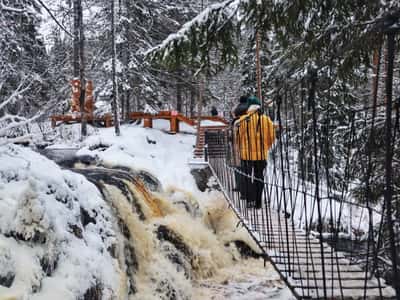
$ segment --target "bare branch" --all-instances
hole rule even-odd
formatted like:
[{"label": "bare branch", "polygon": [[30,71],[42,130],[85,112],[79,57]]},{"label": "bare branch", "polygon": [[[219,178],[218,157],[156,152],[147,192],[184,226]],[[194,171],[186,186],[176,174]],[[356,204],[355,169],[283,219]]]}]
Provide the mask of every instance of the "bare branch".
[{"label": "bare branch", "polygon": [[[25,89],[20,90],[24,84],[26,82],[22,81],[21,82],[17,88],[9,97],[9,98],[1,103],[0,104],[0,110],[4,108],[7,104],[11,103],[14,99],[14,98],[23,93],[29,89],[31,84],[27,84],[29,85],[24,88]],[[1,86],[0,84],[0,90],[1,88],[2,84]]]},{"label": "bare branch", "polygon": [[40,0],[36,0],[47,12],[50,16],[55,22],[65,33],[71,37],[73,37],[73,36],[56,18],[47,6]]}]

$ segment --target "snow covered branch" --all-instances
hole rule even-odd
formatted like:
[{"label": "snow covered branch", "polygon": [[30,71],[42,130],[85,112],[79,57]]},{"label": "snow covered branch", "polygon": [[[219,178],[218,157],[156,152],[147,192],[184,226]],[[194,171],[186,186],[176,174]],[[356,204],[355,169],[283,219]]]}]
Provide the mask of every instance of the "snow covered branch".
[{"label": "snow covered branch", "polygon": [[9,115],[3,116],[5,117],[0,118],[0,127],[1,126],[1,124],[8,124],[3,127],[1,127],[0,128],[0,137],[5,136],[6,136],[9,131],[15,128],[23,126],[29,124],[39,118],[40,114],[38,114],[33,117],[28,119],[21,117]]},{"label": "snow covered branch", "polygon": [[[38,118],[41,114],[38,114],[30,118],[27,118],[16,115],[12,115],[7,113],[3,113],[5,114],[0,118],[0,145],[2,145],[28,139],[30,137],[24,134],[20,136],[10,138],[9,135],[12,130],[29,124]],[[8,98],[0,103],[0,111],[4,109],[7,105],[13,102],[17,97],[21,95],[25,92],[31,87],[31,82],[23,88],[26,82],[23,79],[18,86],[11,94]],[[0,85],[0,92],[4,83],[2,82]]]},{"label": "snow covered branch", "polygon": [[208,52],[214,49],[220,53],[219,59],[223,64],[230,63],[235,63],[237,59],[237,52],[235,40],[236,28],[239,18],[235,18],[239,9],[241,4],[246,1],[236,0],[226,0],[226,1],[212,5],[205,10],[192,20],[183,25],[181,29],[176,33],[170,35],[160,44],[152,48],[145,52],[145,56],[151,60],[161,62],[173,67],[178,66],[183,63],[193,62],[195,58],[199,59],[201,65],[210,65],[210,59]]},{"label": "snow covered branch", "polygon": [[[23,86],[25,82],[23,81],[21,81],[21,82],[11,95],[4,101],[3,100],[0,104],[0,110],[10,103],[18,96],[22,94],[30,88],[30,84],[24,88],[22,89],[21,89]],[[2,82],[0,85],[0,91],[3,84]]]},{"label": "snow covered branch", "polygon": [[23,13],[27,10],[24,9],[20,9],[12,7],[7,6],[2,2],[4,1],[1,1],[0,6],[0,10],[5,11],[7,11],[15,13]]},{"label": "snow covered branch", "polygon": [[13,138],[4,138],[0,137],[0,146],[2,146],[13,143],[20,143],[29,141],[32,137],[32,135],[28,134],[30,135],[25,135]]}]

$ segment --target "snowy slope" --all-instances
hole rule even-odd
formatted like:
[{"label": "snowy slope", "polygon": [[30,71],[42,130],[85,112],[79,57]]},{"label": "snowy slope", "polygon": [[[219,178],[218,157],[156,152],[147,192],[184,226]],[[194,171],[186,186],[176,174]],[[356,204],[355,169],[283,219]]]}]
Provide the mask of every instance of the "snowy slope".
[{"label": "snowy slope", "polygon": [[[109,165],[121,165],[137,169],[143,169],[155,175],[162,183],[164,187],[171,185],[191,191],[197,191],[194,179],[190,174],[190,170],[188,162],[192,156],[193,147],[195,144],[195,136],[190,134],[180,134],[172,135],[160,130],[144,128],[140,126],[130,125],[123,125],[121,128],[122,135],[118,138],[114,133],[114,128],[110,128],[104,129],[96,135],[92,135],[83,142],[83,148],[76,154],[81,155],[86,155],[97,156],[99,160]],[[165,129],[170,125],[161,121],[154,122],[159,129]]]}]

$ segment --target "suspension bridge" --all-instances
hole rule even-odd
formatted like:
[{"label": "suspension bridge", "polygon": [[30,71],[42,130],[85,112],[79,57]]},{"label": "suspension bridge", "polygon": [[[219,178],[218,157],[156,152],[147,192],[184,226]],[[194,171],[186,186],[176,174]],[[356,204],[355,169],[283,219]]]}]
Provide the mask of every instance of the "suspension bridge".
[{"label": "suspension bridge", "polygon": [[[320,124],[318,119],[321,109],[316,103],[315,85],[318,80],[316,74],[310,77],[308,83],[298,89],[299,110],[294,109],[287,93],[277,98],[275,116],[278,137],[269,152],[269,158],[258,158],[265,161],[260,177],[256,170],[258,162],[249,168],[237,161],[243,147],[264,148],[262,117],[258,117],[256,125],[249,125],[249,117],[241,118],[232,126],[221,126],[203,127],[199,129],[194,156],[205,160],[217,179],[229,204],[240,220],[240,225],[245,227],[262,250],[265,258],[269,260],[298,299],[400,299],[400,280],[398,266],[399,248],[396,233],[399,224],[393,204],[393,178],[392,161],[396,138],[396,133],[400,133],[399,120],[399,105],[392,101],[392,64],[388,63],[387,67],[385,103],[377,104],[377,91],[373,92],[373,105],[356,110],[350,107],[346,113],[346,126],[342,126],[347,138],[346,149],[342,149],[344,169],[339,176],[331,166],[329,147],[334,142],[331,138],[333,124]],[[375,149],[371,146],[377,138],[383,140],[386,154],[384,202],[380,207],[372,199],[372,183],[375,173],[373,159]],[[369,132],[361,138],[356,132],[355,115],[364,116],[365,124],[360,124]],[[385,134],[378,133],[376,116],[385,117]],[[361,162],[351,158],[352,152],[360,143],[365,145],[359,155]],[[363,178],[356,178],[351,174],[361,163],[363,170]],[[261,198],[261,205],[251,204],[249,195]],[[356,183],[363,188],[356,200],[353,189]],[[238,129],[246,123],[247,130],[255,132],[245,134]],[[375,76],[375,89],[379,83],[379,76]],[[249,149],[245,151],[264,151],[264,149]],[[260,139],[259,143],[245,139]]]}]

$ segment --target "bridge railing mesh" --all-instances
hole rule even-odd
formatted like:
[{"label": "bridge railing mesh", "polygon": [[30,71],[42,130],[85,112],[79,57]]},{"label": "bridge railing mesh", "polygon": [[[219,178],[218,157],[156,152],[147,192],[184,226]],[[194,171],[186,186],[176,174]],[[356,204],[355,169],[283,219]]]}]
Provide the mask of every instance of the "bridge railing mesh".
[{"label": "bridge railing mesh", "polygon": [[[334,156],[330,152],[335,142],[331,124],[321,124],[319,118],[322,111],[318,109],[313,91],[309,89],[308,99],[302,99],[300,112],[293,111],[287,97],[278,98],[275,123],[260,110],[254,110],[241,117],[228,129],[217,132],[206,133],[207,155],[210,164],[223,186],[232,205],[268,256],[299,298],[349,299],[384,298],[396,297],[394,291],[387,284],[394,286],[400,300],[398,264],[395,258],[399,256],[399,240],[388,226],[400,226],[393,205],[393,198],[386,198],[379,203],[373,200],[372,182],[380,170],[375,170],[376,158],[370,145],[377,132],[375,118],[384,115],[388,108],[376,106],[363,111],[347,110],[346,125],[342,128],[345,139],[340,150],[341,170],[335,170]],[[396,134],[392,134],[384,147],[395,148]],[[398,113],[387,119],[398,130]],[[367,134],[360,137],[359,126],[365,126]],[[363,151],[357,152],[358,143],[364,143]],[[354,178],[353,172],[364,173],[362,177]],[[308,105],[308,112],[302,109]],[[366,122],[360,125],[360,119]]]}]

